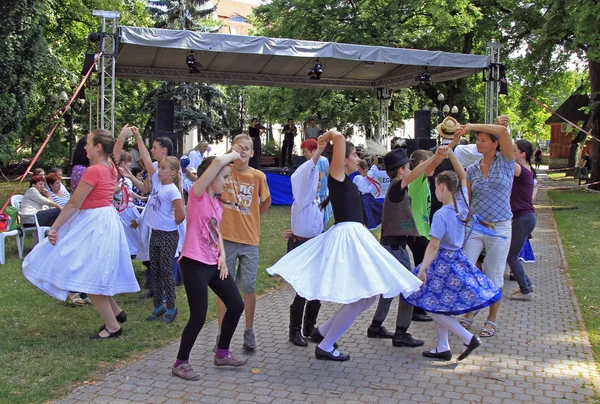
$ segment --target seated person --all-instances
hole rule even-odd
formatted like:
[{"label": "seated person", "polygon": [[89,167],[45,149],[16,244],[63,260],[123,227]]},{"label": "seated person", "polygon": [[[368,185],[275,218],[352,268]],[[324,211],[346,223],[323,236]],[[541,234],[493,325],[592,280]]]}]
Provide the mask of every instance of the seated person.
[{"label": "seated person", "polygon": [[62,207],[64,207],[71,197],[69,193],[61,182],[62,178],[60,174],[56,173],[49,173],[46,177],[46,182],[51,196],[54,201]]},{"label": "seated person", "polygon": [[[22,200],[20,212],[24,214],[36,214],[40,226],[51,226],[60,213],[62,207],[57,203],[51,199],[51,194],[46,188],[46,182],[44,176],[33,176],[30,181],[30,188],[26,191]],[[23,218],[23,224],[35,225],[33,218]]]}]

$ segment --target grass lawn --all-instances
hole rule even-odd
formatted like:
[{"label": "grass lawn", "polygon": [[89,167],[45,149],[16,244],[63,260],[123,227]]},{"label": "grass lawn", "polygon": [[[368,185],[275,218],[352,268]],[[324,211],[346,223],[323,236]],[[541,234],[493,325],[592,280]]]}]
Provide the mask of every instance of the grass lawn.
[{"label": "grass lawn", "polygon": [[553,172],[547,173],[547,177],[551,180],[557,181],[569,178],[573,178],[571,177],[566,177],[566,172],[564,171],[555,171],[557,172]]},{"label": "grass lawn", "polygon": [[[572,280],[583,317],[593,349],[596,363],[600,363],[600,282],[598,262],[600,262],[600,251],[597,247],[597,243],[600,238],[600,193],[587,193],[580,190],[576,191],[550,191],[550,197],[553,203],[555,216],[568,264],[568,274]],[[568,207],[568,209],[559,209],[562,207]],[[571,207],[578,207],[572,210]]]},{"label": "grass lawn", "polygon": [[[129,319],[124,326],[124,336],[118,339],[100,342],[88,339],[103,323],[92,307],[71,307],[44,294],[24,279],[13,237],[6,241],[6,264],[0,267],[0,374],[0,401],[14,403],[44,402],[65,395],[73,385],[100,377],[110,368],[136,358],[144,353],[158,348],[175,340],[179,337],[188,317],[188,309],[183,286],[177,287],[177,300],[180,316],[173,324],[167,326],[160,323],[148,323],[143,320],[152,311],[152,300],[139,298],[140,294],[119,295],[116,300],[127,311]],[[257,293],[261,293],[281,282],[276,278],[271,278],[264,270],[285,253],[286,246],[279,234],[289,227],[289,207],[271,207],[262,218],[259,272],[257,283]],[[8,197],[14,185],[0,184],[0,198],[2,202]],[[136,273],[141,286],[143,274],[141,262],[134,261]],[[214,295],[209,306],[209,319],[216,317]],[[26,253],[32,248],[33,242],[29,234],[26,245]]]}]

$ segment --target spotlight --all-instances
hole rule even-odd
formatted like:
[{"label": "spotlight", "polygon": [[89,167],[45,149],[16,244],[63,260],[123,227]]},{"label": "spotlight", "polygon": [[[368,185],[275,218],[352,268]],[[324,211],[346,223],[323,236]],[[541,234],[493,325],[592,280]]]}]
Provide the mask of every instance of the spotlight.
[{"label": "spotlight", "polygon": [[431,76],[427,69],[425,71],[418,76],[417,76],[416,80],[420,82],[422,84],[429,83],[431,80]]},{"label": "spotlight", "polygon": [[189,51],[186,57],[186,63],[189,69],[190,74],[191,73],[198,73],[200,72],[198,68],[202,68],[201,64],[197,62],[196,57],[194,52],[190,51]]},{"label": "spotlight", "polygon": [[322,63],[317,59],[315,63],[313,69],[312,67],[308,74],[309,75],[311,80],[312,79],[319,80],[323,72]]},{"label": "spotlight", "polygon": [[95,43],[99,42],[101,40],[102,36],[102,34],[97,32],[94,32],[90,33],[88,38],[90,42]]}]

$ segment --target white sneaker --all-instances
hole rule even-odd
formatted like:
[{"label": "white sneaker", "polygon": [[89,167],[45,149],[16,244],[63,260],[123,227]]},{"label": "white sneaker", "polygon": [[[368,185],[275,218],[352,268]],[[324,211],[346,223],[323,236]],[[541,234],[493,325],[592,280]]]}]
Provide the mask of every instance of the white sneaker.
[{"label": "white sneaker", "polygon": [[531,301],[532,299],[531,293],[527,294],[523,294],[519,289],[508,296],[506,297],[511,300],[526,301]]}]

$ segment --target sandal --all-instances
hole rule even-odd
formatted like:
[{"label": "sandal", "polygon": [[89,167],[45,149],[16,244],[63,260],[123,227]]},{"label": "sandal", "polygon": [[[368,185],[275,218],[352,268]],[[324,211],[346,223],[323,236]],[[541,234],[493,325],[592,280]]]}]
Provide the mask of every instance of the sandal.
[{"label": "sandal", "polygon": [[[484,323],[484,327],[481,328],[479,335],[480,337],[485,338],[493,337],[496,334],[497,330],[497,325],[493,322],[489,320],[488,320]],[[486,327],[488,324],[491,328]]]},{"label": "sandal", "polygon": [[71,295],[70,295],[68,299],[70,304],[77,306],[83,306],[90,301],[88,300],[90,299],[85,299],[81,298],[80,293],[75,293]]}]

